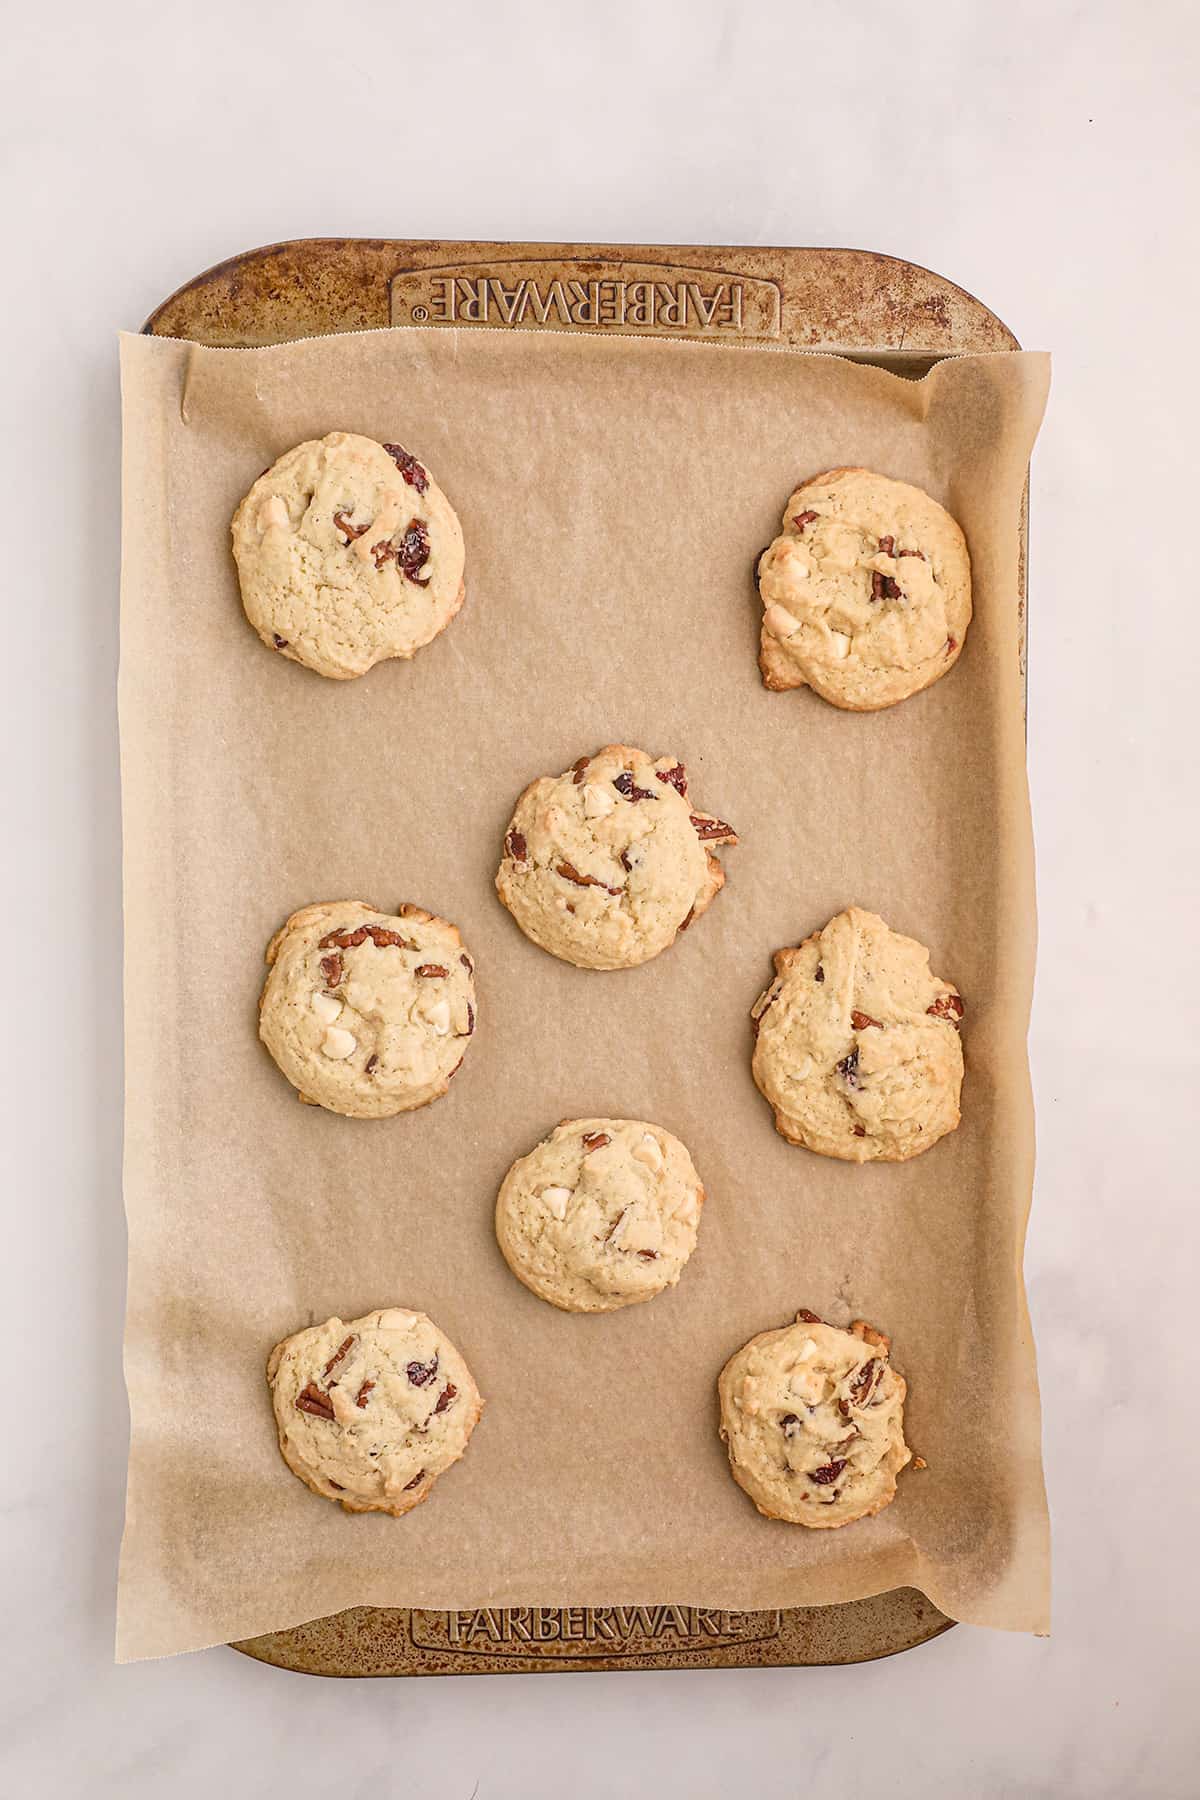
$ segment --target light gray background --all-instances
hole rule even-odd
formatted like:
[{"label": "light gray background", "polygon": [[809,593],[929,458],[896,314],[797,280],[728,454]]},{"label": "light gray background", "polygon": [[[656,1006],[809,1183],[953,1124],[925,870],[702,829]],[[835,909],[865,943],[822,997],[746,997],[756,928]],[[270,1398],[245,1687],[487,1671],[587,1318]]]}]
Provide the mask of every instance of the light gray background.
[{"label": "light gray background", "polygon": [[[17,1796],[379,1795],[478,1800],[755,1795],[1192,1796],[1198,1791],[1196,1493],[1200,1478],[1194,1362],[1196,995],[1195,672],[1198,566],[1194,75],[1200,26],[1189,0],[806,5],[800,0],[532,5],[382,3],[28,5],[3,6],[4,313],[11,406],[0,445],[7,513],[5,780],[7,1144],[2,1789]],[[110,1645],[127,1426],[119,1359],[125,1251],[120,1197],[121,965],[117,743],[118,402],[114,335],[205,265],[255,244],[312,233],[861,245],[913,258],[978,292],[1030,345],[1056,353],[1054,389],[1033,472],[1030,759],[1039,859],[1041,952],[1032,1040],[1041,1147],[1027,1271],[1040,1347],[1056,1557],[1056,1632],[1048,1643],[961,1628],[906,1657],[852,1670],[318,1685],[221,1652],[115,1670]]]}]

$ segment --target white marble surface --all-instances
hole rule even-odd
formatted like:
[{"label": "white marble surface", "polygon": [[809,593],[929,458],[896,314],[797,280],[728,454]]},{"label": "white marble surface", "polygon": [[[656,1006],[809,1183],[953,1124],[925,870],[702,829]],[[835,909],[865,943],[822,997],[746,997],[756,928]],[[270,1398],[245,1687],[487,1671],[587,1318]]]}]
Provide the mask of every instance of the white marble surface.
[{"label": "white marble surface", "polygon": [[[6,509],[5,659],[16,678],[0,715],[5,772],[6,1022],[5,1440],[0,1789],[13,1796],[418,1795],[431,1799],[721,1795],[1186,1796],[1198,1793],[1196,1494],[1200,1473],[1190,1322],[1200,1224],[1186,1119],[1197,1084],[1195,761],[1197,570],[1195,129],[1187,114],[1200,34],[1189,0],[1090,0],[1090,5],[874,0],[818,9],[789,0],[537,6],[209,2],[205,7],[64,4],[5,8],[3,306],[16,404],[0,442]],[[223,1652],[115,1670],[110,1646],[127,1421],[119,1364],[122,1295],[119,827],[115,717],[118,449],[115,333],[213,260],[272,238],[337,233],[854,244],[897,253],[939,269],[986,299],[1029,345],[1055,351],[1054,393],[1034,466],[1030,760],[1039,854],[1042,944],[1032,1044],[1041,1154],[1027,1263],[1046,1404],[1046,1457],[1056,1537],[1056,1632],[1047,1643],[960,1629],[908,1656],[860,1670],[316,1685]]]}]

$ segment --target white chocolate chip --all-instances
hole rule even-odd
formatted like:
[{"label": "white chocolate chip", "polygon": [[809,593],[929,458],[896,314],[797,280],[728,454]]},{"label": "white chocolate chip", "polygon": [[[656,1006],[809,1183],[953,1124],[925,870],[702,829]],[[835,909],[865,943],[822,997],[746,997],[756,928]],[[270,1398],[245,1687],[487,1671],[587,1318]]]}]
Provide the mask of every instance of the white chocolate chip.
[{"label": "white chocolate chip", "polygon": [[831,630],[830,634],[832,654],[839,659],[845,658],[850,652],[852,639],[849,635],[836,631]]},{"label": "white chocolate chip", "polygon": [[810,573],[809,565],[794,555],[789,561],[788,570],[789,577],[799,580],[807,580]]},{"label": "white chocolate chip", "polygon": [[797,1352],[797,1362],[806,1362],[812,1359],[817,1353],[817,1345],[814,1339],[808,1338]]},{"label": "white chocolate chip", "polygon": [[420,1315],[402,1308],[388,1308],[381,1311],[378,1317],[378,1329],[390,1331],[407,1331]]},{"label": "white chocolate chip", "polygon": [[806,1404],[816,1404],[820,1399],[823,1387],[823,1379],[817,1371],[806,1373],[802,1372],[793,1375],[789,1390]]},{"label": "white chocolate chip", "polygon": [[764,621],[767,632],[778,638],[786,638],[801,629],[801,622],[779,604],[772,604],[765,610]]},{"label": "white chocolate chip", "polygon": [[450,1027],[450,1010],[449,1003],[444,997],[435,1002],[426,1009],[425,1016],[437,1035],[448,1035]]},{"label": "white chocolate chip", "polygon": [[602,818],[613,812],[616,806],[616,798],[611,786],[598,783],[589,783],[584,787],[583,796],[584,813],[591,818]]},{"label": "white chocolate chip", "polygon": [[644,1165],[653,1173],[660,1172],[664,1165],[664,1159],[657,1139],[651,1133],[646,1133],[632,1152],[633,1159]]},{"label": "white chocolate chip", "polygon": [[271,528],[288,527],[290,522],[286,504],[280,496],[272,495],[267,498],[259,508],[257,521],[260,532],[264,534]]},{"label": "white chocolate chip", "polygon": [[313,1012],[326,1024],[334,1023],[343,1010],[343,1003],[331,994],[317,990],[311,994],[310,1005]]},{"label": "white chocolate chip", "polygon": [[760,1409],[757,1393],[758,1384],[752,1377],[746,1376],[743,1381],[740,1398],[740,1404],[743,1411],[750,1415],[756,1415]]},{"label": "white chocolate chip", "polygon": [[685,1225],[689,1225],[695,1221],[698,1213],[697,1195],[693,1192],[687,1195],[676,1210],[673,1217]]},{"label": "white chocolate chip", "polygon": [[540,1198],[554,1217],[560,1221],[565,1219],[567,1207],[572,1196],[572,1190],[562,1186],[550,1186],[541,1191]]},{"label": "white chocolate chip", "polygon": [[357,1046],[357,1040],[351,1032],[336,1026],[331,1026],[325,1032],[321,1047],[325,1056],[333,1060],[342,1060],[350,1056]]}]

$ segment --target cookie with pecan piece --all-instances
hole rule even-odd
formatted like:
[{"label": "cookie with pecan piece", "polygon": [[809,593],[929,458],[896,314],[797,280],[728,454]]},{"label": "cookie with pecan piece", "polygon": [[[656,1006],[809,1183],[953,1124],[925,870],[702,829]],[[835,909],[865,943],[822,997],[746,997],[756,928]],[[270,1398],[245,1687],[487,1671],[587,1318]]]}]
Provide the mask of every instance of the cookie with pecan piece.
[{"label": "cookie with pecan piece", "polygon": [[793,1325],[759,1333],[728,1361],[719,1377],[720,1435],[726,1445],[732,1475],[764,1516],[816,1528],[838,1527],[878,1512],[895,1498],[897,1473],[913,1458],[902,1433],[906,1383],[889,1362],[889,1339],[859,1319],[845,1331],[804,1310]]},{"label": "cookie with pecan piece", "polygon": [[265,954],[270,968],[260,999],[260,1037],[301,1098],[348,1117],[383,1118],[423,1106],[444,1094],[467,1049],[477,1019],[473,964],[454,925],[408,903],[389,916],[358,900],[314,904],[292,915],[271,941]]},{"label": "cookie with pecan piece", "polygon": [[753,1057],[754,1080],[774,1109],[777,1130],[790,1142],[847,1161],[903,1161],[920,1154],[957,1126],[964,1063],[958,1028],[965,1007],[953,985],[930,973],[928,950],[891,930],[878,915],[851,906],[798,946],[775,953],[776,978],[751,1009],[756,1035]]},{"label": "cookie with pecan piece", "polygon": [[704,1190],[685,1145],[660,1126],[631,1120],[589,1119],[565,1121],[509,1169],[498,1196],[494,1226],[500,1248],[513,1273],[536,1295],[569,1312],[605,1312],[649,1299],[676,1283],[696,1244]]},{"label": "cookie with pecan piece", "polygon": [[659,954],[706,908],[724,883],[724,872],[713,848],[738,843],[736,832],[722,820],[699,810],[689,794],[686,768],[674,755],[652,760],[644,751],[612,744],[579,760],[561,776],[536,779],[520,796],[504,839],[504,855],[495,881],[499,896],[527,937],[552,954],[581,968],[609,970],[633,967]]},{"label": "cookie with pecan piece", "polygon": [[467,1364],[451,1342],[426,1315],[393,1306],[347,1322],[336,1317],[286,1338],[272,1350],[266,1367],[282,1455],[290,1468],[315,1493],[338,1501],[348,1513],[383,1512],[399,1517],[426,1499],[438,1477],[463,1455],[484,1404]]},{"label": "cookie with pecan piece", "polygon": [[464,550],[461,526],[450,504],[425,467],[399,445],[335,431],[288,451],[256,480],[234,514],[231,530],[245,613],[265,644],[320,674],[335,679],[355,678],[388,657],[407,659],[441,632],[459,610],[464,596]]},{"label": "cookie with pecan piece", "polygon": [[919,488],[860,468],[838,468],[813,477],[796,488],[785,509],[782,534],[761,554],[756,575],[764,609],[759,660],[765,686],[776,691],[808,685],[829,702],[847,710],[870,711],[888,707],[932,684],[951,668],[962,650],[972,611],[970,559],[963,533],[949,513]]}]

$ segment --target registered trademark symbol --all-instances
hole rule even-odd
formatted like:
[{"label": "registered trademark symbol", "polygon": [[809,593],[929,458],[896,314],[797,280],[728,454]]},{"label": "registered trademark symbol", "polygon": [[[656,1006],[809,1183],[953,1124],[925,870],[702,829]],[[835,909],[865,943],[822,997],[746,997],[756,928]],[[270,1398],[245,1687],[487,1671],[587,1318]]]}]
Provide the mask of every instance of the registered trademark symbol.
[{"label": "registered trademark symbol", "polygon": [[427,320],[429,316],[428,308],[422,305],[412,306],[411,315],[414,321],[423,322]]}]

